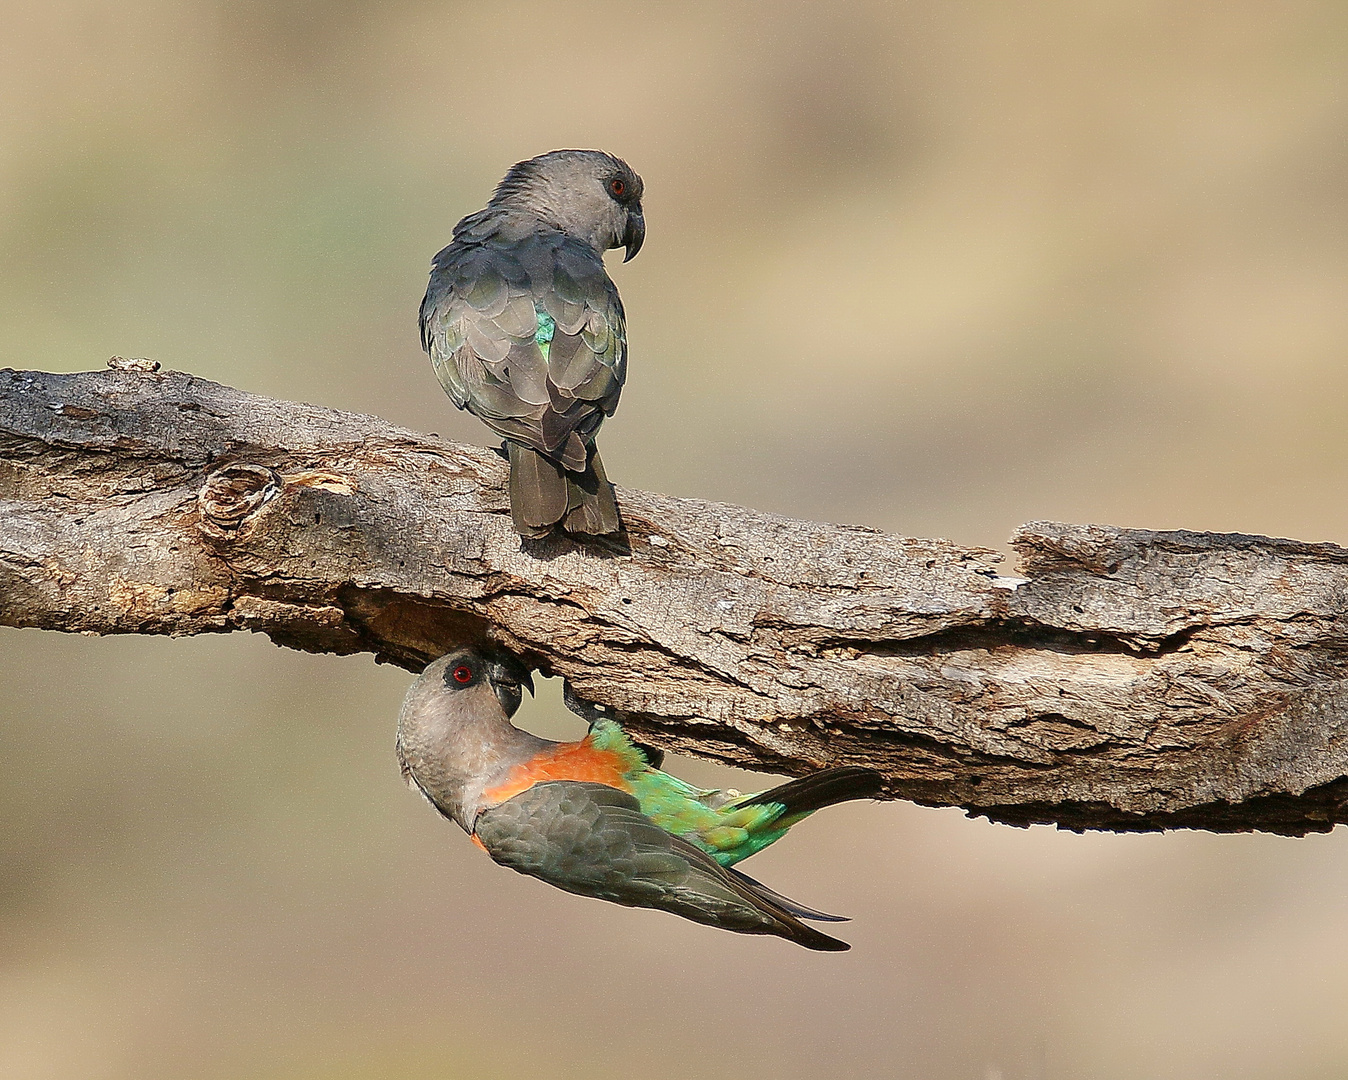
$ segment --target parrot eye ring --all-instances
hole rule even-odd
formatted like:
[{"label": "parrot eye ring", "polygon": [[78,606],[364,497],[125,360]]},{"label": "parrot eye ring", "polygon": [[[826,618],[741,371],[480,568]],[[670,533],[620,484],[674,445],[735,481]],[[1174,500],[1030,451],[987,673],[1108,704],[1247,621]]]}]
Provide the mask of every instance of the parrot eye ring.
[{"label": "parrot eye ring", "polygon": [[455,681],[461,684],[466,684],[471,682],[473,678],[473,673],[470,667],[464,665],[460,665],[454,669],[452,673]]},{"label": "parrot eye ring", "polygon": [[611,194],[616,198],[621,198],[626,192],[626,185],[624,180],[620,177],[615,177],[610,180],[608,187]]}]

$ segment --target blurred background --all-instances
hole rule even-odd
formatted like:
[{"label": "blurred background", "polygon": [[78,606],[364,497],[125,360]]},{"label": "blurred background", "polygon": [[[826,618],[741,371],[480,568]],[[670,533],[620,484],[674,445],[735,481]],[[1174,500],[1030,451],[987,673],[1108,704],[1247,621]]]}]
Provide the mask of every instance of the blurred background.
[{"label": "blurred background", "polygon": [[[631,379],[602,443],[610,475],[627,485],[994,547],[1032,518],[1348,540],[1348,6],[1334,0],[1212,4],[1030,2],[456,3],[432,0],[3,0],[0,40],[0,365],[61,370],[99,368],[110,354],[138,355],[256,392],[378,414],[411,427],[484,443],[486,430],[449,406],[418,347],[415,318],[431,257],[513,161],[559,146],[602,147],[624,156],[646,178],[648,243],[633,264],[610,263],[630,314]],[[301,656],[259,638],[91,639],[0,629],[0,1077],[22,1080],[339,1080],[558,1077],[895,1077],[907,1080],[1333,1080],[1348,1074],[1348,838],[1081,835],[993,826],[953,812],[877,803],[831,809],[755,860],[754,874],[802,901],[851,914],[849,955],[823,955],[568,896],[494,866],[399,782],[391,734],[408,675],[368,659]],[[520,718],[542,734],[575,736],[554,686]],[[756,778],[679,760],[690,779],[748,787]]]}]

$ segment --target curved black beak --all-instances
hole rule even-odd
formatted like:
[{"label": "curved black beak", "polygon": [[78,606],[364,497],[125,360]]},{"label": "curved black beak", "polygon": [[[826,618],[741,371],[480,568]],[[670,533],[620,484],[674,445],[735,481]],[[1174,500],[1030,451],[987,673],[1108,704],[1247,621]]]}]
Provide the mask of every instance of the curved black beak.
[{"label": "curved black beak", "polygon": [[630,208],[628,212],[626,228],[623,238],[623,245],[625,249],[624,263],[636,256],[644,242],[645,234],[645,228],[644,217],[639,203]]},{"label": "curved black beak", "polygon": [[508,718],[513,716],[522,702],[522,688],[527,688],[532,696],[536,693],[530,672],[514,655],[499,651],[490,665],[489,680],[494,693]]}]

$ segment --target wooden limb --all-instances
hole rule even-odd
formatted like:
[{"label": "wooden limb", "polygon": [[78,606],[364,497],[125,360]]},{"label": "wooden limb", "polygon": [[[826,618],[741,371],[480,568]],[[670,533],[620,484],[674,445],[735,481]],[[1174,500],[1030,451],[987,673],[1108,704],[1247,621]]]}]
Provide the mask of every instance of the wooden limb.
[{"label": "wooden limb", "polygon": [[586,548],[562,537],[521,543],[510,525],[503,462],[493,453],[400,429],[375,418],[263,398],[178,373],[119,370],[74,374],[0,371],[0,624],[78,632],[182,634],[257,629],[282,644],[315,652],[368,652],[413,670],[462,641],[493,637],[570,682],[580,696],[619,710],[646,741],[740,765],[794,774],[839,762],[871,765],[886,773],[890,796],[955,806],[1002,822],[1125,831],[1185,827],[1305,834],[1348,819],[1347,549],[1259,537],[1034,523],[1017,530],[1018,577],[1001,576],[996,552],[848,527],[790,520],[736,507],[619,489],[626,543]]}]

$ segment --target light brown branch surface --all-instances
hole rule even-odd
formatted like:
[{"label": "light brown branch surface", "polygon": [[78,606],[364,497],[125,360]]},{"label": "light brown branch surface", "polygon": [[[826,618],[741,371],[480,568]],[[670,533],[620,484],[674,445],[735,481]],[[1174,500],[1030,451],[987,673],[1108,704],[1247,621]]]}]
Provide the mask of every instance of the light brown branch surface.
[{"label": "light brown branch surface", "polygon": [[173,634],[257,630],[288,646],[319,652],[369,651],[412,670],[464,640],[494,637],[571,683],[581,696],[617,708],[651,742],[751,767],[797,773],[828,764],[866,763],[884,771],[892,796],[963,808],[1008,823],[1053,822],[1070,828],[1316,831],[1348,819],[1348,646],[1342,614],[1348,601],[1348,549],[1260,537],[1033,523],[1017,531],[1018,578],[1001,577],[996,552],[771,516],[742,508],[619,489],[629,549],[583,547],[563,538],[522,544],[509,523],[504,464],[490,451],[445,442],[368,417],[259,397],[178,373],[120,370],[76,374],[0,371],[0,624],[68,631]]}]

